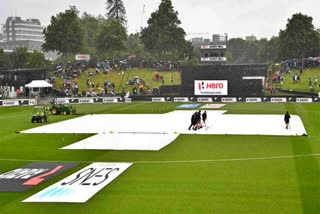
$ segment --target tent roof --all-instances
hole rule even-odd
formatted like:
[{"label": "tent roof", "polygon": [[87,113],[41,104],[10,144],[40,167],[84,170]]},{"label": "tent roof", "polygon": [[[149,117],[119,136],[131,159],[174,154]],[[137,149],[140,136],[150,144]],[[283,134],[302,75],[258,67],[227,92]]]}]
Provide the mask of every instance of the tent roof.
[{"label": "tent roof", "polygon": [[32,88],[41,88],[52,87],[52,84],[50,84],[44,80],[34,80],[28,84],[25,85],[25,87]]}]

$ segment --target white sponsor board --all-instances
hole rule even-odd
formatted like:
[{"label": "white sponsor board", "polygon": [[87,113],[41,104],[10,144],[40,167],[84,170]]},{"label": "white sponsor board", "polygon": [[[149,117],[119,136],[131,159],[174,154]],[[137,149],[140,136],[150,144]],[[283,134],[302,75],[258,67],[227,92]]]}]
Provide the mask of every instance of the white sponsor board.
[{"label": "white sponsor board", "polygon": [[75,60],[80,61],[89,61],[90,59],[90,55],[84,54],[79,54],[75,56]]},{"label": "white sponsor board", "polygon": [[67,98],[57,98],[53,101],[55,101],[55,103],[60,104],[68,104],[69,103],[69,99]]},{"label": "white sponsor board", "polygon": [[84,203],[88,200],[104,187],[110,183],[129,167],[133,164],[131,163],[94,163],[90,165],[60,181],[35,194],[23,201],[24,202],[57,202],[80,203]]},{"label": "white sponsor board", "polygon": [[125,98],[125,103],[131,103],[132,102],[132,98]]},{"label": "white sponsor board", "polygon": [[201,45],[201,49],[226,49],[226,45]]},{"label": "white sponsor board", "polygon": [[201,62],[213,62],[222,61],[226,61],[227,58],[225,57],[201,57]]},{"label": "white sponsor board", "polygon": [[29,105],[36,105],[37,103],[35,99],[31,99],[30,101],[29,99]]},{"label": "white sponsor board", "polygon": [[296,98],[296,102],[301,103],[312,103],[313,102],[312,98]]},{"label": "white sponsor board", "polygon": [[79,103],[82,103],[80,104],[85,103],[94,103],[93,99],[79,99]]},{"label": "white sponsor board", "polygon": [[228,103],[232,103],[237,102],[237,98],[231,97],[223,97],[221,100],[221,102]]},{"label": "white sponsor board", "polygon": [[2,105],[5,106],[18,106],[19,105],[19,101],[17,100],[4,100]]},{"label": "white sponsor board", "polygon": [[198,100],[196,101],[201,102],[213,102],[212,98],[206,97],[200,97],[196,99]]},{"label": "white sponsor board", "polygon": [[246,102],[253,103],[262,102],[262,99],[260,98],[246,98]]},{"label": "white sponsor board", "polygon": [[189,101],[188,97],[174,97],[174,102],[189,102]]},{"label": "white sponsor board", "polygon": [[118,103],[118,98],[104,98],[103,101],[103,103]]},{"label": "white sponsor board", "polygon": [[228,81],[226,80],[195,80],[194,83],[194,94],[197,95],[214,95],[223,96],[228,95]]},{"label": "white sponsor board", "polygon": [[165,102],[165,98],[163,97],[153,97],[152,100],[152,102]]},{"label": "white sponsor board", "polygon": [[287,98],[271,98],[271,102],[279,103],[283,103],[287,102]]}]

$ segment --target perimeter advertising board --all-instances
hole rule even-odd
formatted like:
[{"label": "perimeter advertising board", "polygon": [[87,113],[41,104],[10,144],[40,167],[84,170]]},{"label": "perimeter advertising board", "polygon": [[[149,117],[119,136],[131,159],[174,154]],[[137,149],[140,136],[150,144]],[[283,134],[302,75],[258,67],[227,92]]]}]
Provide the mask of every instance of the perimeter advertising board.
[{"label": "perimeter advertising board", "polygon": [[208,95],[223,96],[228,95],[228,81],[226,80],[195,80],[194,83],[194,95],[202,95],[206,96]]},{"label": "perimeter advertising board", "polygon": [[78,165],[77,163],[32,163],[21,168],[15,169],[6,173],[0,174],[0,192],[20,192],[28,190],[36,186],[41,183],[50,179]]},{"label": "perimeter advertising board", "polygon": [[166,102],[164,97],[153,97],[152,100],[152,102]]},{"label": "perimeter advertising board", "polygon": [[2,103],[3,106],[18,106],[19,105],[19,101],[17,100],[4,100]]},{"label": "perimeter advertising board", "polygon": [[64,179],[52,185],[30,197],[22,202],[57,202],[80,203],[84,203],[116,178],[129,167],[133,164],[131,163],[93,163]]},{"label": "perimeter advertising board", "polygon": [[94,103],[94,100],[90,98],[86,99],[87,98],[81,98],[83,99],[79,99],[78,103],[82,104],[87,103],[87,104],[90,103]]},{"label": "perimeter advertising board", "polygon": [[233,97],[223,97],[221,100],[221,102],[228,103],[232,103],[237,102],[237,98]]},{"label": "perimeter advertising board", "polygon": [[263,102],[262,101],[262,99],[257,97],[255,98],[256,97],[252,97],[250,98],[246,98],[246,102],[251,103]]},{"label": "perimeter advertising board", "polygon": [[287,102],[287,98],[275,97],[277,98],[271,98],[271,102],[274,103],[286,103]]},{"label": "perimeter advertising board", "polygon": [[301,103],[312,103],[313,102],[312,98],[296,98],[296,102]]},{"label": "perimeter advertising board", "polygon": [[118,98],[104,98],[103,101],[103,103],[118,103]]}]

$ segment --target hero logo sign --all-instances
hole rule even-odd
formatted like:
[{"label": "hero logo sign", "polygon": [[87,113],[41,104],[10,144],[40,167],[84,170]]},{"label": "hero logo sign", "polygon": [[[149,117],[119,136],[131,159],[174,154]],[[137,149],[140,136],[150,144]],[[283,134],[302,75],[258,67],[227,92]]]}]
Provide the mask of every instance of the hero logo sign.
[{"label": "hero logo sign", "polygon": [[46,180],[48,180],[57,175],[77,165],[73,163],[33,163],[27,166],[20,168],[4,173],[0,175],[0,192],[19,192],[27,190],[41,183]]},{"label": "hero logo sign", "polygon": [[84,54],[79,54],[75,56],[75,60],[80,61],[89,61],[90,59],[90,55]]},{"label": "hero logo sign", "polygon": [[194,94],[197,95],[215,95],[217,96],[228,95],[228,81],[226,80],[195,80],[194,87]]},{"label": "hero logo sign", "polygon": [[30,197],[22,202],[59,202],[80,203],[84,203],[88,200],[104,187],[110,183],[129,167],[133,164],[131,163],[94,163],[77,172],[57,183],[45,189]]}]

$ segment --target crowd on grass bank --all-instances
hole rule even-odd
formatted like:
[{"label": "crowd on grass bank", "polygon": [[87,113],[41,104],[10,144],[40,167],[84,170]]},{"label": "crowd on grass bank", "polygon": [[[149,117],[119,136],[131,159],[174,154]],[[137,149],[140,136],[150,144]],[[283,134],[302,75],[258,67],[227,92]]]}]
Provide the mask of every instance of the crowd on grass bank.
[{"label": "crowd on grass bank", "polygon": [[[129,69],[134,68],[132,62],[125,60],[115,63],[110,60],[105,60],[105,61],[96,63],[94,70],[88,68],[87,64],[78,62],[74,63],[69,62],[65,65],[60,64],[56,66],[51,79],[50,80],[51,84],[55,82],[56,78],[60,78],[64,80],[60,87],[60,91],[66,96],[84,96],[88,97],[105,96],[116,96],[116,87],[115,83],[105,80],[103,85],[96,84],[92,81],[92,77],[102,74],[107,77],[110,72],[116,72],[120,75],[123,75]],[[131,80],[127,80],[125,84],[133,86],[132,94],[136,95],[149,94],[159,94],[159,88],[151,89],[145,81],[137,76],[133,76],[135,77]],[[180,65],[179,62],[177,63],[169,61],[168,62],[161,61],[151,64],[151,66],[155,71],[152,76],[152,81],[161,81],[164,86],[164,81],[163,76],[158,72],[163,71],[171,71],[180,69]],[[87,88],[80,90],[78,82],[78,78],[81,76],[85,76],[87,79],[86,84]],[[143,69],[147,67],[147,63],[143,60],[141,60],[138,65],[138,68]],[[121,84],[122,89],[121,91],[121,95],[128,93]],[[173,77],[171,77],[171,83],[173,83]]]},{"label": "crowd on grass bank", "polygon": [[[309,92],[311,93],[315,92],[315,88],[319,88],[320,86],[318,79],[319,79],[318,74],[314,75],[312,75],[308,72],[310,68],[312,68],[320,66],[320,57],[308,57],[310,58],[298,59],[291,59],[283,61],[281,64],[276,64],[280,69],[271,76],[272,83],[279,83],[280,85],[280,89],[282,89],[284,81],[285,78],[289,78],[291,79],[293,84],[300,84],[301,82],[301,75],[308,76],[308,82]],[[275,90],[273,86],[271,86],[267,89],[272,93],[275,93]]]}]

